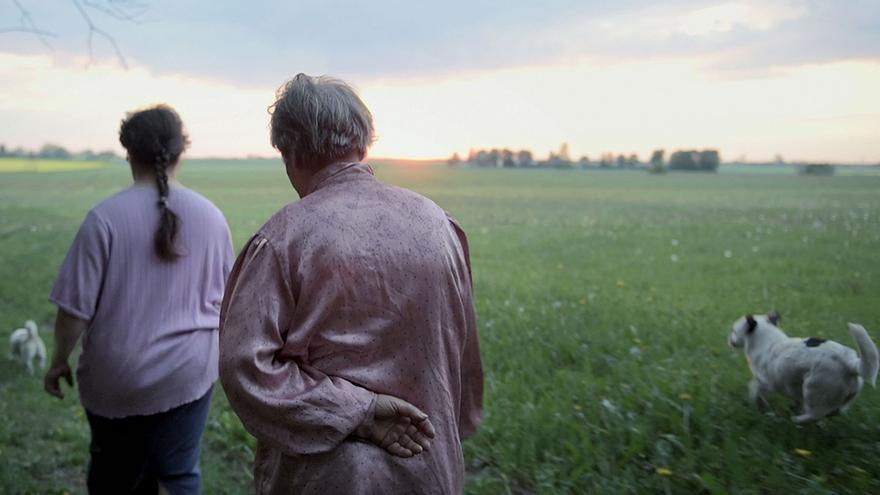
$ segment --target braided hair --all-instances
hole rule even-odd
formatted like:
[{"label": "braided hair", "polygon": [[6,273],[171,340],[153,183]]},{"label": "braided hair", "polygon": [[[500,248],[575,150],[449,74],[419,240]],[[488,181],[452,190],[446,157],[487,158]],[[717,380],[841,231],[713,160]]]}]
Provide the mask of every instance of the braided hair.
[{"label": "braided hair", "polygon": [[136,167],[151,167],[157,186],[159,197],[157,205],[160,210],[160,221],[154,237],[154,249],[161,260],[172,262],[181,256],[175,247],[175,240],[181,225],[179,217],[168,205],[170,190],[168,180],[168,168],[176,164],[189,143],[188,137],[184,131],[182,122],[178,114],[169,106],[163,104],[127,114],[121,123],[119,136],[121,145],[128,151],[129,161]]}]

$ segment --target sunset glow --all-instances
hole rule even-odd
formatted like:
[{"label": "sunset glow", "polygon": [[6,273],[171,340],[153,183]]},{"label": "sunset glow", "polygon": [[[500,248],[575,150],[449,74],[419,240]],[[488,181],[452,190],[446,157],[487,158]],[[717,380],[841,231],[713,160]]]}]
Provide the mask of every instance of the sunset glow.
[{"label": "sunset glow", "polygon": [[[778,156],[788,160],[877,163],[880,157],[880,63],[870,54],[844,52],[813,57],[807,52],[782,52],[783,40],[765,46],[754,41],[766,37],[791,38],[792,25],[823,14],[795,1],[743,1],[662,6],[647,3],[639,8],[560,18],[529,30],[526,37],[536,48],[487,23],[485,30],[496,30],[497,40],[486,40],[485,49],[524,53],[520,60],[480,64],[449,62],[466,55],[452,51],[432,69],[430,57],[419,70],[382,69],[380,59],[375,70],[329,62],[331,51],[316,50],[278,69],[273,59],[270,78],[263,73],[250,82],[242,64],[248,63],[247,54],[218,68],[201,68],[202,58],[192,58],[194,69],[159,69],[160,62],[150,61],[150,47],[129,55],[127,71],[104,46],[91,61],[87,54],[47,51],[25,33],[3,35],[28,49],[0,48],[0,112],[3,145],[36,148],[49,141],[76,150],[87,148],[120,150],[116,140],[117,124],[126,111],[155,102],[167,102],[179,109],[192,137],[191,157],[275,155],[268,142],[267,113],[275,88],[297,72],[330,73],[354,84],[374,114],[378,138],[371,155],[410,158],[443,158],[475,148],[531,149],[540,158],[566,141],[573,156],[597,157],[602,153],[636,153],[644,160],[654,148],[718,148],[724,159],[771,160]],[[445,40],[422,41],[443,48]],[[135,34],[151,26],[130,28]]]}]

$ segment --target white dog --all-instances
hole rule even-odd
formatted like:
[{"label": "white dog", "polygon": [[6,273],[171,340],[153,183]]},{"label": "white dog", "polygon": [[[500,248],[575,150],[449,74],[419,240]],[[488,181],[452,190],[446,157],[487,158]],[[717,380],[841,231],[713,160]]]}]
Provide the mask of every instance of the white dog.
[{"label": "white dog", "polygon": [[857,396],[865,381],[875,386],[878,373],[878,349],[861,325],[849,323],[849,329],[858,347],[859,352],[835,342],[817,338],[790,338],[778,327],[779,315],[771,312],[767,315],[746,315],[735,322],[729,340],[731,347],[743,348],[753,376],[749,384],[750,399],[761,409],[769,407],[766,397],[771,394],[784,395],[803,407],[802,413],[792,418],[798,424],[810,423],[845,410]]},{"label": "white dog", "polygon": [[20,360],[27,368],[29,373],[33,375],[33,360],[37,357],[41,369],[45,368],[46,354],[45,344],[38,334],[38,329],[36,323],[29,319],[25,324],[25,328],[21,328],[14,330],[10,338],[10,358]]}]

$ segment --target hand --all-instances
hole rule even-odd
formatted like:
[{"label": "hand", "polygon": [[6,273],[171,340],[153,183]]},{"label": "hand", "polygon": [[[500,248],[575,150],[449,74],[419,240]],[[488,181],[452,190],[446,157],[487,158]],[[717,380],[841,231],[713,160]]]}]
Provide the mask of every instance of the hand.
[{"label": "hand", "polygon": [[70,387],[74,386],[72,373],[69,364],[66,362],[58,364],[54,363],[47,372],[44,378],[44,388],[47,393],[60,399],[64,399],[64,394],[61,389],[60,379],[64,377]]},{"label": "hand", "polygon": [[427,415],[413,405],[406,401],[389,395],[377,394],[374,412],[371,417],[367,417],[361,425],[356,429],[355,434],[377,445],[392,454],[401,457],[412,457],[430,448],[431,444],[430,440],[435,437],[435,430]]}]

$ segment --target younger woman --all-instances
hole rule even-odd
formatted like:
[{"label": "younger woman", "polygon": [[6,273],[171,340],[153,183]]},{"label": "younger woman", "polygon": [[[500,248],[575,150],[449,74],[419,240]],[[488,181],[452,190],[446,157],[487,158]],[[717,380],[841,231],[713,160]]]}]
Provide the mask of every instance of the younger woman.
[{"label": "younger woman", "polygon": [[98,203],[86,216],[60,270],[49,300],[58,306],[54,359],[45,379],[46,392],[63,399],[60,378],[73,385],[68,359],[78,339],[82,336],[82,349],[77,368],[80,395],[91,429],[90,459],[87,482],[90,494],[156,493],[159,485],[172,494],[193,494],[202,491],[199,467],[200,441],[209,409],[212,386],[218,376],[218,319],[225,281],[234,260],[229,230],[223,215],[210,201],[176,181],[179,158],[189,143],[180,118],[172,108],[161,105],[128,114],[121,124],[120,143],[127,149],[134,185]]}]

